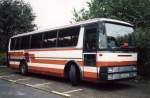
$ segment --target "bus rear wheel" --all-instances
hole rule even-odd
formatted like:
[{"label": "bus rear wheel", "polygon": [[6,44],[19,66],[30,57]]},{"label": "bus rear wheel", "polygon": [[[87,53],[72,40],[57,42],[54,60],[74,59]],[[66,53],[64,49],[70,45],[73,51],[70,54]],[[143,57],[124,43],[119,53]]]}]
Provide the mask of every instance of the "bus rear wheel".
[{"label": "bus rear wheel", "polygon": [[69,79],[72,85],[75,86],[79,84],[80,78],[77,67],[76,66],[72,64],[69,71]]},{"label": "bus rear wheel", "polygon": [[22,75],[27,75],[28,74],[28,70],[27,63],[24,61],[23,60],[20,64],[20,71]]}]

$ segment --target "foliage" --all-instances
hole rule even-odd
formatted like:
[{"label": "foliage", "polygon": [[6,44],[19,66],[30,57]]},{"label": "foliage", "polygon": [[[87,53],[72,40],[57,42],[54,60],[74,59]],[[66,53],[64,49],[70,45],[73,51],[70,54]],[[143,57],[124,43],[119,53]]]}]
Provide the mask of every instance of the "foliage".
[{"label": "foliage", "polygon": [[150,74],[150,28],[145,28],[143,29],[137,29],[135,33],[136,35],[136,40],[135,38],[136,45],[138,48],[138,58],[139,64],[138,69],[139,67],[139,73],[144,76],[149,76]]},{"label": "foliage", "polygon": [[0,49],[6,50],[7,45],[9,38],[13,35],[26,32],[34,30],[35,24],[33,24],[33,21],[35,18],[34,14],[33,14],[31,6],[29,4],[25,3],[21,0],[0,0],[0,42],[1,46]]},{"label": "foliage", "polygon": [[79,11],[75,11],[77,10],[75,8],[73,14],[74,15],[74,19],[75,21],[79,21],[93,18],[97,18],[101,17],[117,19],[130,22],[134,24],[136,27],[139,26],[150,26],[150,5],[150,0],[89,0],[91,1],[87,2],[88,8],[83,8]]},{"label": "foliage", "polygon": [[7,61],[6,62],[7,57],[6,59],[6,53],[4,52],[0,52],[0,67],[2,65],[6,65]]}]

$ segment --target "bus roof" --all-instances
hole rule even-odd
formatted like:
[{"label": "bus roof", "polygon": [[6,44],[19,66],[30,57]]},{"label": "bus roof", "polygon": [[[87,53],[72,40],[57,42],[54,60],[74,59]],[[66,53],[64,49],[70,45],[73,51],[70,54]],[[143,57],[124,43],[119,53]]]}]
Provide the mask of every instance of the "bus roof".
[{"label": "bus roof", "polygon": [[133,26],[133,25],[127,22],[122,21],[113,19],[103,18],[93,18],[95,19],[91,19],[83,21],[77,22],[72,24],[59,27],[50,28],[43,30],[38,30],[30,32],[19,34],[12,36],[11,38],[22,36],[36,34],[36,33],[47,32],[48,31],[61,29],[66,28],[77,26],[88,24],[97,22],[102,21],[111,22],[123,24],[131,26]]}]

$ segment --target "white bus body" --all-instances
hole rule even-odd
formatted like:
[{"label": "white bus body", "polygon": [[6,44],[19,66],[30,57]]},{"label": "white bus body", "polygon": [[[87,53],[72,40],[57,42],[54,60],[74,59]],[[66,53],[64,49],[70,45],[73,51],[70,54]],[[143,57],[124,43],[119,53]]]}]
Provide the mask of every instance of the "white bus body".
[{"label": "white bus body", "polygon": [[22,74],[27,74],[28,72],[45,74],[68,78],[71,80],[72,84],[77,84],[81,80],[93,81],[96,82],[100,80],[116,80],[134,78],[137,74],[136,72],[137,54],[135,50],[128,47],[125,48],[117,47],[114,41],[115,37],[122,36],[125,32],[125,36],[126,35],[133,32],[133,26],[129,23],[117,20],[101,18],[94,19],[80,22],[66,26],[44,30],[39,31],[35,31],[27,33],[21,34],[16,35],[10,38],[8,53],[9,63],[10,68],[16,69],[20,70]]}]

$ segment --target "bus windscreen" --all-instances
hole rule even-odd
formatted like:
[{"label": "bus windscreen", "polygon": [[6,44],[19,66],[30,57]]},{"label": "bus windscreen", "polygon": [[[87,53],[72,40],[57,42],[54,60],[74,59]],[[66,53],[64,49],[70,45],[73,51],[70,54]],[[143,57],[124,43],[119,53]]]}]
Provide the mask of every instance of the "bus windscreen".
[{"label": "bus windscreen", "polygon": [[132,41],[133,41],[133,37],[132,39],[131,35],[134,31],[133,27],[129,26],[122,25],[118,24],[109,23],[105,23],[105,32],[104,34],[100,34],[101,44],[100,42],[101,46],[101,47],[110,49],[111,47],[111,49],[115,48],[119,48],[123,46],[122,45],[125,43],[128,43],[130,47],[131,45],[133,48],[133,44],[134,45]]}]

